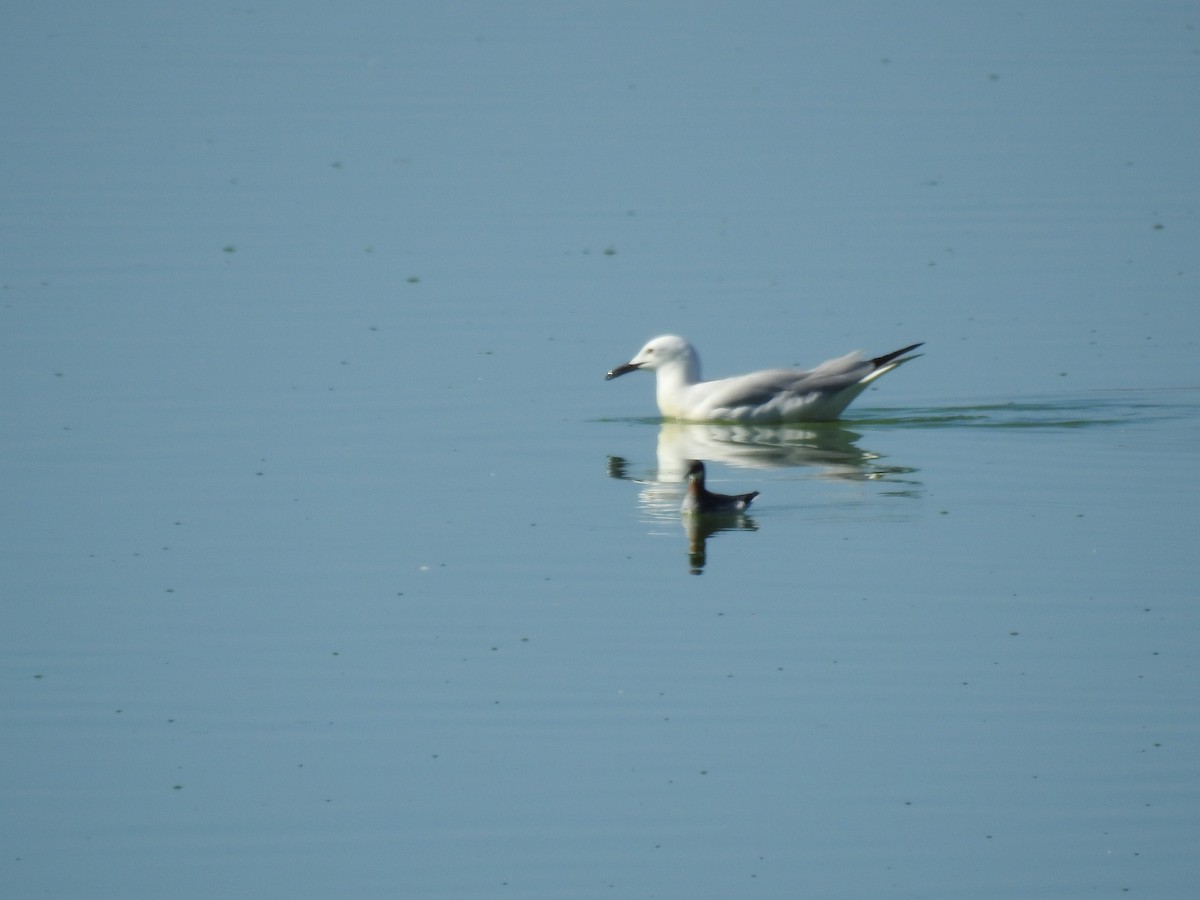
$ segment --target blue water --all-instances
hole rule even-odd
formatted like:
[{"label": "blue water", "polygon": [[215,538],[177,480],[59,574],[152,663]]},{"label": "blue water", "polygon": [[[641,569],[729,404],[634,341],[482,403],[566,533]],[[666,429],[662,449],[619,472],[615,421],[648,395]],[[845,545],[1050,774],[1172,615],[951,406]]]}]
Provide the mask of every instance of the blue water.
[{"label": "blue water", "polygon": [[[1194,843],[1200,825],[1196,450],[1200,429],[1197,134],[1200,25],[1192,3],[993,5],[503,4],[268,4],[220,9],[18,4],[1,30],[0,364],[5,501],[0,522],[1,885],[12,897],[1008,897],[1185,896],[1200,879]],[[925,341],[924,356],[883,379],[836,423],[790,428],[680,426],[658,421],[650,376],[602,377],[665,330],[694,340],[712,377]],[[690,534],[678,515],[680,461],[704,457],[713,490],[762,492],[746,518]]]}]

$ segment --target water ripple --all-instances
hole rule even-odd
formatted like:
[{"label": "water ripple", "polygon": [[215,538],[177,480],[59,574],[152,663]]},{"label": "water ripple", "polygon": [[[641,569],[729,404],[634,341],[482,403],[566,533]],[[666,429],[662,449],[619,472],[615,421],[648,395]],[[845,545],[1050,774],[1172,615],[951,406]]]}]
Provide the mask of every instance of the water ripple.
[{"label": "water ripple", "polygon": [[923,428],[1069,429],[1122,426],[1192,420],[1200,416],[1200,389],[1182,389],[1175,391],[1108,391],[1101,393],[1016,401],[914,408],[906,410],[860,409],[859,415],[845,423],[857,426],[884,426]]}]

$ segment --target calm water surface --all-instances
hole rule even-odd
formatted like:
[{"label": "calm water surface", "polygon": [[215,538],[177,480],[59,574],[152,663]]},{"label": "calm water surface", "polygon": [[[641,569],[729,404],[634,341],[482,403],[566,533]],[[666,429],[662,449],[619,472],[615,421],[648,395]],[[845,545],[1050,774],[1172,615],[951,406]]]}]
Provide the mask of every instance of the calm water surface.
[{"label": "calm water surface", "polygon": [[[0,524],[3,893],[24,897],[1009,897],[1184,896],[1199,880],[1197,496],[1200,378],[1196,378],[1200,23],[1193,5],[1160,2],[1035,8],[950,4],[729,8],[460,4],[410,12],[370,3],[165,12],[133,3],[81,11],[43,3],[14,10],[0,40],[5,96],[0,333],[6,502]],[[660,423],[649,376],[604,383],[602,374],[663,330],[692,337],[711,376],[926,341],[925,353],[858,400],[844,421],[789,429]],[[746,518],[690,534],[677,514],[682,460],[705,458],[713,490],[762,492]]]}]

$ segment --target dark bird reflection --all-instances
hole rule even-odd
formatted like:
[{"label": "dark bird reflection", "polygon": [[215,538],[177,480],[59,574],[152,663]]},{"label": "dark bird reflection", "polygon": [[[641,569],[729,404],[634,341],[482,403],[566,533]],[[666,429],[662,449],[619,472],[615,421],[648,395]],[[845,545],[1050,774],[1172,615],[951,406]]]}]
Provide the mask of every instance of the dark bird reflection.
[{"label": "dark bird reflection", "polygon": [[738,530],[757,531],[758,527],[753,518],[744,512],[734,512],[714,515],[682,515],[682,523],[688,542],[689,573],[698,575],[702,573],[707,561],[707,542],[709,538],[721,532]]}]

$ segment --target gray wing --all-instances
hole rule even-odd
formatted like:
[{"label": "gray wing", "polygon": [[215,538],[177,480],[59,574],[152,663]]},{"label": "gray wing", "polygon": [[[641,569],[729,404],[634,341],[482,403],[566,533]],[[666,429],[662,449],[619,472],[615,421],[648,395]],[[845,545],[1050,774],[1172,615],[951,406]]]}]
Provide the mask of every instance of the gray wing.
[{"label": "gray wing", "polygon": [[778,369],[767,370],[717,381],[710,385],[707,402],[717,408],[761,405],[783,393],[802,395],[840,391],[858,382],[873,370],[873,363],[862,359],[859,353],[851,353],[846,356],[823,363],[814,370]]}]

